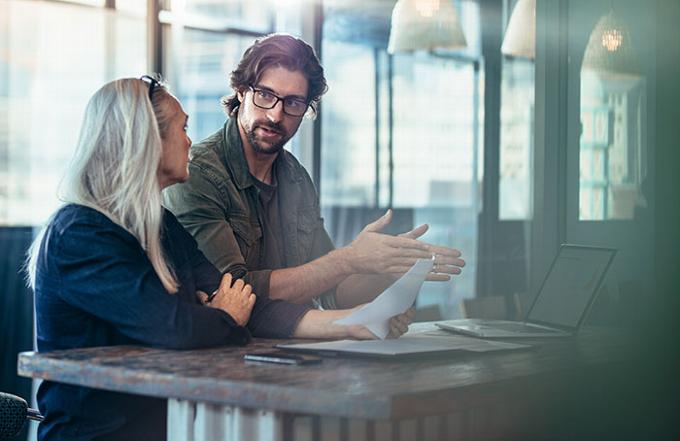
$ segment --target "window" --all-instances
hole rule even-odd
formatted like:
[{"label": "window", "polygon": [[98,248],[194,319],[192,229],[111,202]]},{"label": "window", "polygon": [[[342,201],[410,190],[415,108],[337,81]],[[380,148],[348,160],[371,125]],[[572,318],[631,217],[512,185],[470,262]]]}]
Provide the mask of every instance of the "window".
[{"label": "window", "polygon": [[190,115],[188,133],[194,142],[198,142],[219,129],[224,123],[226,117],[220,105],[220,97],[232,93],[229,84],[229,73],[236,65],[244,51],[253,41],[253,37],[247,37],[217,33],[185,28],[179,26],[173,28],[170,33],[169,62],[168,76],[172,89],[184,107],[185,112]]},{"label": "window", "polygon": [[528,59],[504,57],[502,61],[501,100],[500,153],[499,188],[499,220],[530,220],[532,216],[532,199],[534,116],[534,61]]},{"label": "window", "polygon": [[59,204],[56,189],[73,152],[85,106],[91,94],[106,82],[124,76],[138,76],[146,70],[146,28],[143,16],[121,13],[111,9],[59,2],[6,0],[0,3],[0,93],[0,214],[0,225],[38,225],[44,223],[47,217]]},{"label": "window", "polygon": [[644,137],[643,124],[646,113],[645,101],[646,97],[646,84],[644,78],[637,76],[626,76],[615,73],[603,72],[596,73],[587,68],[582,69],[581,88],[581,137],[580,141],[579,220],[629,220],[635,218],[635,207],[646,207],[647,203],[642,186],[647,174],[646,148],[643,142]]},{"label": "window", "polygon": [[[245,50],[258,37],[276,31],[300,34],[300,22],[295,19],[300,13],[299,6],[291,5],[274,9],[272,1],[265,0],[188,0],[170,2],[170,9],[161,13],[164,37],[162,43],[166,75],[174,92],[190,116],[188,133],[194,142],[202,140],[222,127],[226,117],[220,105],[220,97],[234,93],[229,86],[229,75],[241,58]],[[298,140],[294,138],[285,148],[294,150]]]},{"label": "window", "polygon": [[430,242],[455,247],[462,251],[467,263],[464,276],[455,278],[452,282],[425,284],[419,297],[419,306],[441,305],[444,311],[456,312],[461,299],[475,294],[477,226],[479,183],[477,175],[479,155],[478,131],[480,99],[478,63],[471,61],[450,59],[424,54],[394,56],[394,207],[411,207],[414,214],[414,225],[429,224],[430,229],[424,239]]},{"label": "window", "polygon": [[396,211],[391,233],[403,232],[425,222],[431,227],[423,240],[461,249],[467,262],[464,275],[446,283],[425,283],[418,298],[418,307],[434,307],[445,317],[456,317],[460,300],[475,295],[477,230],[480,184],[482,95],[479,55],[479,10],[477,5],[461,4],[461,17],[469,45],[466,51],[387,55],[386,50],[392,4],[388,2],[367,2],[343,8],[341,2],[332,2],[324,11],[322,58],[330,89],[322,104],[321,185],[320,198],[329,233],[338,246],[347,244],[365,224],[373,220],[389,207]]},{"label": "window", "polygon": [[329,86],[329,90],[322,100],[322,129],[321,186],[321,204],[327,206],[373,206],[377,203],[375,194],[376,164],[375,134],[376,130],[375,117],[376,108],[375,97],[375,62],[373,49],[364,45],[325,40],[322,53],[331,55],[324,58],[324,69]]},{"label": "window", "polygon": [[237,28],[259,30],[264,33],[271,29],[274,18],[272,7],[272,2],[265,0],[185,0],[183,1],[171,0],[171,10],[181,14],[195,17],[206,22],[211,21],[217,24],[229,25]]}]

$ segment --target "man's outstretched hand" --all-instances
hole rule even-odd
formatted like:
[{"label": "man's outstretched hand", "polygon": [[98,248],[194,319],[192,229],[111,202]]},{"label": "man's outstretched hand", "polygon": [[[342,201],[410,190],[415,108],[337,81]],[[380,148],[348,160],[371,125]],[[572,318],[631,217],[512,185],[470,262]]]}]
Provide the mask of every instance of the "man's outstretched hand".
[{"label": "man's outstretched hand", "polygon": [[397,236],[381,233],[392,220],[392,210],[388,210],[385,215],[374,222],[367,225],[350,245],[345,250],[346,263],[354,273],[367,273],[400,275],[409,270],[418,259],[429,259],[434,258],[434,267],[432,272],[428,274],[427,280],[438,281],[449,280],[451,275],[460,274],[462,268],[465,264],[464,260],[460,259],[461,253],[456,249],[434,245],[418,240],[430,228],[426,224],[419,226],[412,230]]}]

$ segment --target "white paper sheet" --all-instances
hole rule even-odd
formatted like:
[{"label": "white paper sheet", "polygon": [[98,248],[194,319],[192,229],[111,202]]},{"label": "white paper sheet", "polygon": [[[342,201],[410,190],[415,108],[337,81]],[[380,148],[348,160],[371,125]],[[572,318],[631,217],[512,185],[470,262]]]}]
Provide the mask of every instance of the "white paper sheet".
[{"label": "white paper sheet", "polygon": [[410,270],[371,302],[348,316],[335,322],[342,325],[364,325],[374,334],[381,339],[385,339],[389,332],[389,318],[404,313],[414,302],[427,275],[433,269],[433,259],[418,259]]}]

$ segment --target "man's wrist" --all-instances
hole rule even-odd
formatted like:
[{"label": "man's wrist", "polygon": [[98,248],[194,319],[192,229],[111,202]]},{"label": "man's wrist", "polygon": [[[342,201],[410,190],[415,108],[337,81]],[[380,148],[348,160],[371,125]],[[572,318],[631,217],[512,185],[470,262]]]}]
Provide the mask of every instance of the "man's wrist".
[{"label": "man's wrist", "polygon": [[351,312],[347,310],[322,311],[311,309],[304,314],[294,332],[294,337],[301,338],[329,338],[342,339],[350,337],[351,334],[348,326],[334,323],[335,321],[343,318]]},{"label": "man's wrist", "polygon": [[331,251],[328,255],[332,260],[334,266],[342,276],[348,276],[356,272],[353,264],[354,264],[352,252],[350,246],[345,246]]},{"label": "man's wrist", "polygon": [[334,315],[328,328],[331,334],[328,338],[335,338],[346,339],[352,337],[349,325],[344,325],[333,323],[337,320],[342,319],[351,314],[352,310],[350,309],[348,310],[343,310],[333,311]]}]

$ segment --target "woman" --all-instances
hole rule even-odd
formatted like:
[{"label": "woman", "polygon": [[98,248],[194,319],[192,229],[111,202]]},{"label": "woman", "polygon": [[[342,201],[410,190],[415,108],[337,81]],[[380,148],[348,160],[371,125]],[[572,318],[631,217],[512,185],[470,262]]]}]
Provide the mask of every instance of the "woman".
[{"label": "woman", "polygon": [[[195,241],[161,205],[161,189],[188,179],[188,153],[191,142],[186,133],[188,117],[177,100],[154,78],[116,80],[103,86],[88,103],[75,156],[64,184],[66,205],[58,210],[31,248],[28,267],[31,284],[35,292],[38,351],[46,351],[84,347],[131,344],[180,349],[247,343],[252,335],[266,337],[375,338],[362,326],[341,326],[332,322],[349,314],[349,310],[327,311],[312,310],[306,306],[256,297],[250,286],[219,273],[197,248]],[[45,419],[39,428],[39,439],[165,439],[165,409],[163,401],[45,381],[38,390],[38,402]],[[406,332],[412,312],[391,319],[392,334],[396,336]]]}]

